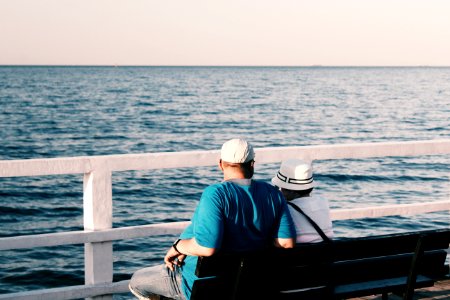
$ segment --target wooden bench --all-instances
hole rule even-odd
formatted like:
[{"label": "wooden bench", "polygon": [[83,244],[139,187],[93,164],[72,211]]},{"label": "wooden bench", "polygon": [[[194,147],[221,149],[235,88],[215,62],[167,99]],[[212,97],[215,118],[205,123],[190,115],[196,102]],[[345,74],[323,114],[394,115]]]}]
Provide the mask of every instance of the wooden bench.
[{"label": "wooden bench", "polygon": [[385,300],[389,292],[403,295],[403,299],[412,299],[414,289],[433,286],[435,281],[449,276],[449,268],[446,264],[447,251],[450,241],[450,229],[427,231],[335,240],[331,243],[301,244],[293,249],[271,249],[265,251],[217,255],[210,257],[199,257],[196,274],[200,279],[194,283],[191,300],[222,299],[341,299],[378,294],[382,294]]}]

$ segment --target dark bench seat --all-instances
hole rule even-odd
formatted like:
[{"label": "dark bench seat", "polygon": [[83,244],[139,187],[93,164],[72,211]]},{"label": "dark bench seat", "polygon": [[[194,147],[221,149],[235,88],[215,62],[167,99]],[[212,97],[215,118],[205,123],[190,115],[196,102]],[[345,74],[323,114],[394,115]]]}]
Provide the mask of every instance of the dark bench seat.
[{"label": "dark bench seat", "polygon": [[194,283],[191,300],[222,299],[335,299],[342,299],[377,294],[382,294],[385,299],[389,293],[396,293],[406,299],[412,299],[414,289],[433,286],[434,282],[449,276],[449,268],[445,263],[450,240],[450,229],[428,231],[336,240],[331,243],[301,244],[292,249],[269,249],[264,251],[228,254],[223,254],[199,258],[196,273],[199,279]]}]

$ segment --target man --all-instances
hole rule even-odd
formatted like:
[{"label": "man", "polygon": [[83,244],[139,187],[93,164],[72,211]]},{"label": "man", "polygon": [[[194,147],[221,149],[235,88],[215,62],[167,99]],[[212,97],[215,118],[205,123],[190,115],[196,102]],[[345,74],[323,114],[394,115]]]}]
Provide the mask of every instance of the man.
[{"label": "man", "polygon": [[224,176],[224,181],[210,186],[205,189],[190,224],[184,231],[167,253],[164,259],[165,268],[152,267],[141,270],[134,274],[130,284],[130,290],[136,295],[141,298],[145,297],[149,298],[152,293],[178,299],[190,299],[192,285],[197,278],[194,274],[198,256],[210,256],[219,251],[223,252],[244,251],[256,250],[271,246],[286,248],[292,248],[295,243],[295,229],[285,201],[281,193],[274,187],[268,183],[251,180],[254,170],[254,151],[252,146],[243,139],[232,139],[223,144],[219,164]]}]

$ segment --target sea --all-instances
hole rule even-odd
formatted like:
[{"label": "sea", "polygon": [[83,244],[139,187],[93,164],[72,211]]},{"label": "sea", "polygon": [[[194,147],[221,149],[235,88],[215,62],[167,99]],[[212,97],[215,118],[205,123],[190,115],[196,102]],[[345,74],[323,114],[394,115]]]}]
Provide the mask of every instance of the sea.
[{"label": "sea", "polygon": [[[156,67],[44,66],[0,66],[0,160],[6,160],[201,150],[218,150],[224,141],[238,137],[248,139],[255,148],[450,139],[450,67]],[[332,209],[448,200],[450,196],[450,155],[428,155],[430,156],[327,160],[314,162],[315,191],[328,199]],[[113,227],[119,227],[189,220],[205,187],[222,179],[219,168],[211,167],[119,172],[113,173]],[[75,175],[0,178],[0,238],[24,235],[83,230],[83,175]],[[0,294],[80,284],[84,283],[84,245],[69,245],[0,251]],[[410,216],[395,216],[333,222],[336,238],[363,236],[450,227],[450,217],[448,211]],[[160,263],[166,250],[176,237],[172,235],[114,241],[114,281],[129,279],[136,269]],[[255,180],[270,181],[280,164],[259,164],[257,155]],[[120,294],[113,299],[132,299],[131,294]]]}]

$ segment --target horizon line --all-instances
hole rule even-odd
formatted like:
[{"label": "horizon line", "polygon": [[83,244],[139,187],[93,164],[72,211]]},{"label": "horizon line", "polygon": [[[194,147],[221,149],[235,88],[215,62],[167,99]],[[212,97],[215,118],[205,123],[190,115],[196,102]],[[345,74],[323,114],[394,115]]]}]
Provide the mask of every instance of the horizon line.
[{"label": "horizon line", "polygon": [[284,68],[346,68],[350,67],[355,68],[449,68],[450,65],[323,65],[319,64],[305,65],[163,65],[127,64],[58,64],[0,64],[0,67],[221,67],[240,68],[238,67],[247,68],[251,67],[258,68],[277,68],[275,67]]}]

